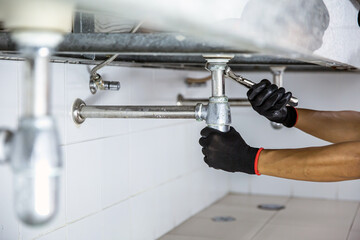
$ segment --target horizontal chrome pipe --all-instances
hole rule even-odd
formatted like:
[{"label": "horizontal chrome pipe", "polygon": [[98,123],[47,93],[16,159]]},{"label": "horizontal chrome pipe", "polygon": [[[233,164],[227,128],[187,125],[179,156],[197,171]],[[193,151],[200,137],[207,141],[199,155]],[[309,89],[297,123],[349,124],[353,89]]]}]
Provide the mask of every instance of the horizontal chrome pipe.
[{"label": "horizontal chrome pipe", "polygon": [[[197,104],[204,104],[204,105],[208,104],[209,100],[208,98],[194,98],[192,99],[188,98],[184,98],[183,95],[179,94],[177,97],[177,105],[180,106],[194,106]],[[244,107],[251,106],[247,98],[229,98],[228,101],[231,107]]]},{"label": "horizontal chrome pipe", "polygon": [[191,119],[202,120],[202,111],[203,105],[199,104],[192,106],[87,106],[82,100],[78,99],[73,103],[73,118],[76,123],[80,124],[85,121],[86,118],[136,118],[169,119]]}]

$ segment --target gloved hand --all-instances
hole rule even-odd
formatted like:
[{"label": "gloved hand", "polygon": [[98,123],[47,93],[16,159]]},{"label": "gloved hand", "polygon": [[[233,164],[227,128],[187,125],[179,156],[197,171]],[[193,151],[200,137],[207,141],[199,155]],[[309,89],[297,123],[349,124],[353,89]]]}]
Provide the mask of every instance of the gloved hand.
[{"label": "gloved hand", "polygon": [[202,151],[205,156],[204,160],[208,165],[210,167],[217,169],[221,169],[230,172],[244,172],[250,174],[256,174],[261,175],[257,171],[257,163],[258,157],[262,149],[250,147],[243,139],[237,131],[232,127],[231,127],[229,132],[223,132],[207,127],[200,132],[202,136],[199,141],[200,145],[203,147]]},{"label": "gloved hand", "polygon": [[294,107],[286,106],[290,100],[292,93],[290,92],[285,92],[285,88],[278,88],[276,84],[271,84],[269,80],[264,79],[260,83],[253,85],[247,93],[248,98],[254,110],[260,114],[260,115],[264,116],[269,120],[275,122],[280,123],[287,127],[292,127],[296,124],[297,118],[297,111]]}]

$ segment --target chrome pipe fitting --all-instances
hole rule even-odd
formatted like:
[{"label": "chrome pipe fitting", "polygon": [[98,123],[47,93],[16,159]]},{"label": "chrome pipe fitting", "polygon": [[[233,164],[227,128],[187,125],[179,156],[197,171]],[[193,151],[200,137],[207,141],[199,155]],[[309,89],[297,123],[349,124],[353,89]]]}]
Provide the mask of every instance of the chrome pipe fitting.
[{"label": "chrome pipe fitting", "polygon": [[[176,104],[179,106],[193,106],[199,103],[206,105],[208,104],[209,100],[208,98],[183,98],[185,97],[181,94],[180,93],[177,97],[177,99]],[[247,98],[230,98],[228,100],[230,107],[246,107],[251,106]]]},{"label": "chrome pipe fitting", "polygon": [[58,201],[61,167],[61,154],[58,137],[54,120],[51,117],[46,116],[42,117],[30,118],[21,118],[19,128],[13,139],[10,163],[14,174],[14,188],[15,210],[17,215],[25,224],[32,225],[42,225],[54,218],[58,209]]},{"label": "chrome pipe fitting", "polygon": [[89,88],[91,93],[95,95],[98,90],[102,90],[119,91],[120,89],[120,82],[118,81],[104,81],[101,76],[100,74],[96,73],[95,75],[91,75],[89,83]]},{"label": "chrome pipe fitting", "polygon": [[234,55],[212,56],[204,56],[207,62],[205,66],[205,69],[211,72],[212,90],[212,96],[209,100],[209,104],[207,108],[206,124],[210,127],[218,130],[224,132],[230,131],[231,117],[230,106],[227,98],[225,94],[225,72],[228,62]]},{"label": "chrome pipe fitting", "polygon": [[220,131],[225,132],[229,131],[230,130],[231,120],[231,114],[230,107],[228,102],[228,98],[225,96],[221,97],[212,97],[209,99],[209,103],[207,107],[207,114],[205,120],[208,127],[214,128]]},{"label": "chrome pipe fitting", "polygon": [[283,87],[283,75],[286,68],[285,66],[273,66],[275,67],[270,67],[270,70],[273,76],[273,83],[279,87]]}]

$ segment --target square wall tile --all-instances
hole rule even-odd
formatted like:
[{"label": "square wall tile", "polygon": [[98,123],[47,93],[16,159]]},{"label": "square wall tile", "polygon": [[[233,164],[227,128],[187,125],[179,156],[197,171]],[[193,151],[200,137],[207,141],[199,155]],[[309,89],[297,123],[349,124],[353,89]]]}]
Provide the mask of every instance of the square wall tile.
[{"label": "square wall tile", "polygon": [[173,186],[174,181],[170,182],[162,185],[154,189],[156,197],[156,215],[154,216],[155,228],[155,236],[157,237],[161,236],[171,230],[175,225],[175,217],[177,209],[174,206],[175,200],[173,195],[175,190],[173,189],[174,185]]},{"label": "square wall tile", "polygon": [[[184,176],[182,181],[183,191],[182,195],[178,197],[175,195],[174,201],[180,206],[185,209],[190,208],[190,212],[180,209],[178,213],[177,211],[176,222],[177,225],[187,218],[182,214],[188,214],[193,215],[197,213],[207,206],[211,195],[208,190],[212,186],[207,182],[206,173],[203,171],[212,171],[204,167],[193,172],[188,175]],[[185,198],[188,201],[184,201]]]},{"label": "square wall tile", "polygon": [[332,199],[337,199],[338,197],[338,189],[339,183],[318,183],[314,182],[298,181],[292,181],[293,195],[293,196],[298,197],[311,197],[315,198]]},{"label": "square wall tile", "polygon": [[70,145],[65,147],[66,157],[66,198],[67,218],[67,222],[70,222],[100,210],[101,208],[101,183],[102,167],[101,163],[102,159],[101,153],[102,149],[102,143],[101,139],[96,141],[91,141]]},{"label": "square wall tile", "polygon": [[133,240],[153,239],[155,238],[156,230],[155,221],[157,212],[156,205],[156,196],[155,191],[149,190],[138,195],[128,200],[130,201],[131,215],[131,231]]},{"label": "square wall tile", "polygon": [[19,239],[19,223],[17,219],[13,204],[14,200],[13,196],[14,192],[13,187],[13,175],[11,170],[9,166],[4,165],[0,165],[0,189],[1,193],[0,210],[0,240],[15,239]]},{"label": "square wall tile", "polygon": [[352,181],[344,181],[339,183],[338,186],[338,198],[342,200],[355,200],[360,201],[360,180],[354,180]]},{"label": "square wall tile", "polygon": [[245,174],[236,174],[236,173],[230,175],[230,188],[231,192],[238,193],[249,193],[250,191],[250,182],[251,177]]},{"label": "square wall tile", "polygon": [[131,218],[130,205],[129,201],[125,201],[106,209],[102,211],[103,221],[103,236],[105,240],[131,240]]},{"label": "square wall tile", "polygon": [[[198,211],[199,203],[202,203],[201,208],[204,207],[206,201],[205,199],[207,195],[207,192],[204,188],[203,191],[199,191],[196,193],[200,195],[198,202],[196,204],[196,198],[194,195],[194,193],[196,182],[193,182],[193,174],[184,176],[175,180],[175,181],[171,182],[171,190],[170,194],[173,210],[173,214],[175,222],[175,225],[178,225],[187,219]],[[200,188],[195,188],[198,189]]]},{"label": "square wall tile", "polygon": [[159,153],[161,145],[161,139],[157,140],[157,130],[151,131],[146,131],[138,133],[134,133],[130,135],[130,185],[131,195],[138,193],[147,189],[155,185],[155,178],[159,171],[164,171],[164,166],[161,168],[157,168],[157,162],[161,160],[159,160]]},{"label": "square wall tile", "polygon": [[130,183],[129,178],[130,162],[129,155],[129,135],[124,135],[116,137],[103,139],[100,146],[101,150],[102,148],[101,154],[102,176],[101,186],[102,196],[102,208],[106,207],[116,203],[124,199],[130,195],[130,191],[129,186]]},{"label": "square wall tile", "polygon": [[67,240],[78,240],[82,239],[91,240],[108,240],[103,237],[103,230],[104,232],[103,225],[103,219],[102,212],[98,214],[92,215],[81,220],[71,224],[67,226]]},{"label": "square wall tile", "polygon": [[291,182],[290,180],[273,177],[263,175],[261,176],[251,176],[251,194],[258,194],[273,195],[286,196],[290,196],[291,192]]},{"label": "square wall tile", "polygon": [[11,61],[4,61],[0,60],[0,71],[3,76],[3,80],[5,85],[0,90],[0,108],[2,112],[0,120],[0,126],[4,128],[15,129],[17,126],[19,102],[19,90],[18,86],[19,76],[19,62]]}]

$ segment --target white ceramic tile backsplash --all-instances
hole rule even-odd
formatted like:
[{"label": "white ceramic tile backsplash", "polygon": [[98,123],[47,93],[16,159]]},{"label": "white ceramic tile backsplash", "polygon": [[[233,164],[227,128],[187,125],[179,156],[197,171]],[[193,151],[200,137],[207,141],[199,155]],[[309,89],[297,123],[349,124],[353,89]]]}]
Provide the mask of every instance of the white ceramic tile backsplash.
[{"label": "white ceramic tile backsplash", "polygon": [[36,239],[43,240],[62,240],[66,239],[67,232],[65,227],[63,227],[61,228],[56,230],[39,238]]},{"label": "white ceramic tile backsplash", "polygon": [[[100,239],[154,239],[162,235],[189,217],[226,194],[229,189],[226,174],[216,174],[206,167],[202,160],[201,148],[198,144],[199,133],[204,124],[189,120],[137,120],[115,119],[88,119],[80,126],[75,125],[71,118],[71,106],[76,98],[80,98],[90,105],[175,105],[177,93],[200,92],[206,96],[210,93],[209,87],[190,89],[184,84],[185,77],[200,74],[195,72],[113,67],[106,67],[99,72],[106,81],[121,81],[121,90],[117,92],[99,91],[95,96],[90,93],[88,86],[90,65],[52,64],[53,93],[52,98],[52,111],[57,122],[62,145],[64,165],[61,193],[61,207],[57,218],[47,226],[35,229],[24,226],[18,222],[12,209],[12,175],[8,166],[0,166],[0,189],[2,197],[0,203],[0,240],[19,239],[23,240],[38,239],[45,240]],[[19,83],[22,62],[0,61],[0,71],[13,81],[7,83],[9,87],[0,89],[0,106],[5,114],[0,119],[1,126],[15,128],[21,107]]]},{"label": "white ceramic tile backsplash", "polygon": [[101,209],[101,191],[102,159],[101,152],[103,147],[102,144],[102,140],[96,140],[94,141],[82,142],[82,143],[70,145],[65,147],[66,155],[66,184],[67,222],[70,222],[84,217]]},{"label": "white ceramic tile backsplash", "polygon": [[130,182],[129,173],[130,169],[129,148],[129,139],[128,135],[122,135],[120,136],[101,140],[101,154],[100,156],[102,168],[101,184],[101,188],[102,194],[101,193],[102,207],[104,208],[111,205],[116,203],[128,197],[130,193]]},{"label": "white ceramic tile backsplash", "polygon": [[[177,93],[181,93],[188,97],[208,97],[210,93],[210,84],[204,87],[189,88],[183,83],[186,77],[203,77],[208,75],[207,71],[191,72],[168,70],[113,67],[106,67],[100,72],[105,80],[113,81],[120,80],[122,86],[120,92],[103,92],[93,95],[89,92],[88,86],[90,65],[52,64],[55,90],[52,103],[54,115],[58,123],[64,155],[64,169],[61,206],[58,219],[41,229],[29,229],[23,226],[16,220],[12,207],[12,174],[7,166],[0,166],[0,191],[2,197],[0,203],[0,240],[19,239],[61,240],[86,239],[106,240],[119,239],[155,239],[226,194],[231,186],[232,191],[251,193],[260,193],[349,199],[359,200],[360,185],[358,181],[328,185],[324,188],[320,185],[304,183],[297,183],[287,180],[227,173],[208,168],[204,161],[198,141],[204,123],[188,120],[135,120],[113,119],[88,119],[82,126],[76,126],[70,116],[72,103],[77,98],[81,98],[88,104],[121,105],[131,104],[152,105],[158,104],[175,105]],[[285,78],[285,86],[290,89],[299,97],[302,107],[311,107],[324,109],[339,108],[360,109],[360,103],[356,99],[360,83],[356,74],[288,73]],[[268,148],[297,147],[327,144],[294,129],[273,130],[267,121],[260,117],[249,108],[232,109],[234,126],[238,129],[249,144]],[[21,62],[0,61],[0,71],[14,81],[7,83],[8,88],[0,89],[0,106],[5,114],[0,119],[1,126],[16,128],[19,110],[20,112],[19,79]],[[245,97],[246,89],[227,80],[227,89],[231,97]],[[243,73],[256,81],[271,76],[267,73]],[[341,88],[341,95],[336,95],[335,89],[339,89],[339,77],[344,84]],[[322,87],[325,82],[328,88]]]},{"label": "white ceramic tile backsplash", "polygon": [[103,236],[103,213],[99,213],[80,220],[71,224],[67,227],[67,239],[70,240],[78,240],[82,239],[91,240],[100,240],[104,239]]},{"label": "white ceramic tile backsplash", "polygon": [[105,209],[102,214],[103,218],[103,240],[131,239],[131,212],[130,205],[129,201],[124,201],[117,205],[109,208]]},{"label": "white ceramic tile backsplash", "polygon": [[13,208],[13,188],[12,173],[9,166],[4,166],[0,165],[0,179],[1,177],[0,186],[1,191],[0,212],[0,240],[17,239],[19,235],[19,224],[16,218],[14,209]]}]

